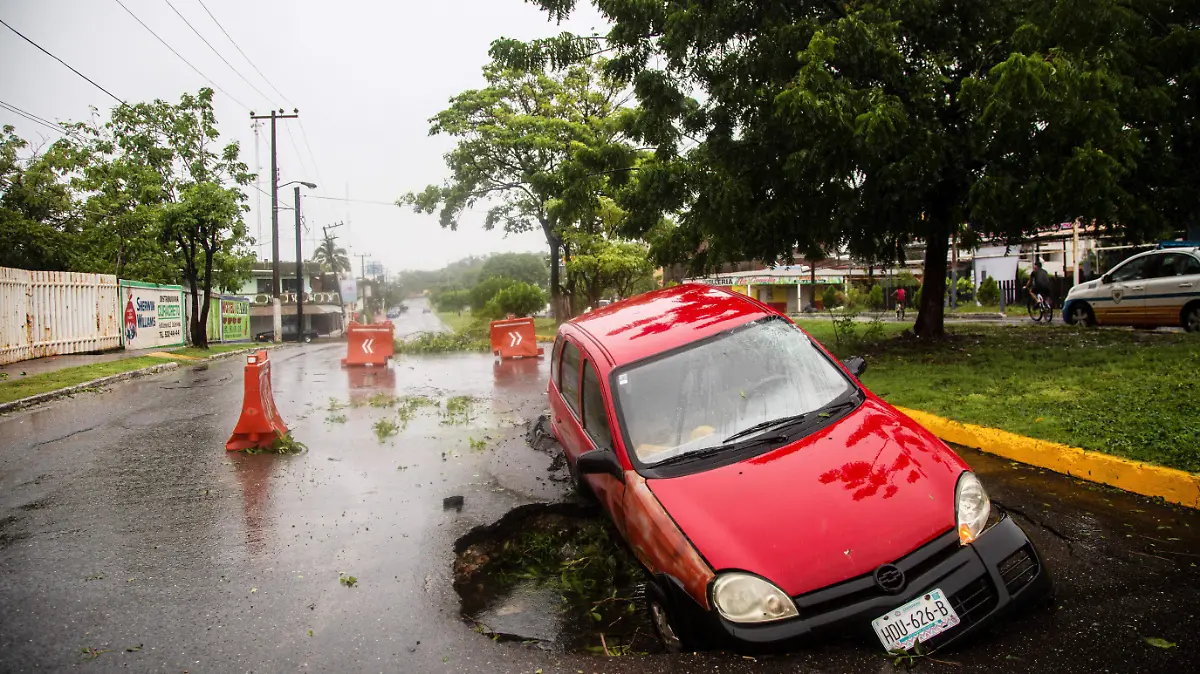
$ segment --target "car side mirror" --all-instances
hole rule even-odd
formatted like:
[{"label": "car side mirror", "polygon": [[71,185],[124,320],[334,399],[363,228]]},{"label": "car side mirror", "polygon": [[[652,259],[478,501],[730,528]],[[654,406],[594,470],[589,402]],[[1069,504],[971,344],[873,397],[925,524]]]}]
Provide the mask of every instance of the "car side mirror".
[{"label": "car side mirror", "polygon": [[1100,279],[1102,284],[1108,284],[1112,283],[1112,278],[1109,274],[1105,274]]},{"label": "car side mirror", "polygon": [[861,376],[867,370],[867,362],[862,356],[855,356],[842,361],[847,368],[856,378]]},{"label": "car side mirror", "polygon": [[624,471],[615,452],[611,449],[603,448],[586,452],[580,455],[577,461],[577,468],[580,474],[608,474],[624,483]]}]

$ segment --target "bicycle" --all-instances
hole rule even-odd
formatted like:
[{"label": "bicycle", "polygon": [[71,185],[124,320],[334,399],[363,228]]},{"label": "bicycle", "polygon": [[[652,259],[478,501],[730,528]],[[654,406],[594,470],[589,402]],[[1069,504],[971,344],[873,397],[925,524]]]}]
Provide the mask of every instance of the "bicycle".
[{"label": "bicycle", "polygon": [[1030,291],[1027,301],[1027,307],[1030,318],[1036,323],[1044,321],[1048,324],[1053,320],[1053,307],[1050,299],[1040,293],[1034,293]]}]

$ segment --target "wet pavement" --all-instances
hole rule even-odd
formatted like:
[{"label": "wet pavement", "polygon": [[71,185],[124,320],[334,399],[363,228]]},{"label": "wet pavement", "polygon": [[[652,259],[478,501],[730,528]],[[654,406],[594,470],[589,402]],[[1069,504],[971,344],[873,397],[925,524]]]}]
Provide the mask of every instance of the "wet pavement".
[{"label": "wet pavement", "polygon": [[[240,412],[241,360],[234,359],[187,367],[0,418],[0,672],[35,670],[437,672],[885,672],[894,670],[877,643],[853,641],[819,644],[798,653],[754,659],[723,653],[607,657],[566,650],[553,628],[523,641],[492,640],[462,616],[463,606],[454,586],[455,543],[521,506],[569,500],[565,469],[550,448],[533,448],[525,439],[527,427],[545,410],[546,360],[496,362],[488,355],[401,356],[393,369],[343,370],[344,343],[284,346],[271,354],[276,405],[307,452],[291,456],[227,454],[222,447]],[[954,650],[916,664],[924,671],[1051,672],[1198,671],[1200,650],[1193,635],[1200,626],[1200,514],[962,449],[999,504],[1017,516],[1045,557],[1059,587],[1054,604],[1022,614]],[[418,307],[397,320],[398,335],[433,329],[441,323]],[[398,428],[381,440],[377,429],[383,421]],[[1173,643],[1172,649],[1152,646],[1147,637]],[[414,395],[438,401],[438,406],[417,404]]]}]

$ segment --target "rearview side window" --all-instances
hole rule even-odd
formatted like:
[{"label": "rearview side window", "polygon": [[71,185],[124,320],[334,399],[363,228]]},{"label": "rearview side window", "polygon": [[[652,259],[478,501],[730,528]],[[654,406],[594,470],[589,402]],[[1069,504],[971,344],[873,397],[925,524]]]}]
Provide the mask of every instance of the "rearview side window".
[{"label": "rearview side window", "polygon": [[579,400],[580,378],[580,362],[581,358],[579,349],[570,341],[565,341],[562,348],[562,361],[560,367],[560,391],[565,401],[578,419],[580,415]]},{"label": "rearview side window", "polygon": [[553,347],[551,361],[551,371],[550,375],[551,379],[561,391],[561,383],[559,380],[559,361],[562,349],[563,339],[560,334],[556,339]]},{"label": "rearview side window", "polygon": [[1151,258],[1148,256],[1131,260],[1114,271],[1111,276],[1112,281],[1117,282],[1126,282],[1146,278],[1143,274],[1144,269]]},{"label": "rearview side window", "polygon": [[590,361],[585,361],[583,377],[583,418],[585,431],[589,434],[596,448],[613,448],[612,437],[607,418],[599,378]]}]

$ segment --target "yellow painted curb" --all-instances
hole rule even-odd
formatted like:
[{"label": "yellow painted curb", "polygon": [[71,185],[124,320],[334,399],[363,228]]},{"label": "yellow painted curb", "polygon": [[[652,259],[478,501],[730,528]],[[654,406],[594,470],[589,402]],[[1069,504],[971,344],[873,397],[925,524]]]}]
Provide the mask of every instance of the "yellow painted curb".
[{"label": "yellow painted curb", "polygon": [[1194,508],[1200,508],[1200,475],[1126,459],[1053,442],[1026,437],[1001,430],[953,421],[926,412],[900,407],[900,411],[909,416],[944,441],[966,446],[1023,463],[1051,470],[1078,478],[1112,486],[1142,495],[1162,498],[1166,501]]}]

